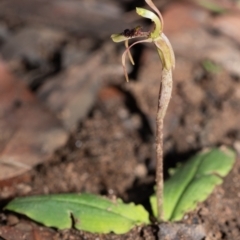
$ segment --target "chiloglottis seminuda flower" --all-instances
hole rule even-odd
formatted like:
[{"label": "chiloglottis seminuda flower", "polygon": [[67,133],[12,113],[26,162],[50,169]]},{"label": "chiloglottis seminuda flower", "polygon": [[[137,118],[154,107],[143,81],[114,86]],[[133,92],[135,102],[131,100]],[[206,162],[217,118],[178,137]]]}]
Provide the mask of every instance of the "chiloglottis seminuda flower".
[{"label": "chiloglottis seminuda flower", "polygon": [[[163,32],[163,19],[161,14],[157,8],[151,0],[145,0],[145,1],[155,13],[146,9],[142,8],[136,8],[137,14],[145,18],[151,19],[155,25],[153,30],[151,31],[144,32],[140,26],[138,26],[132,29],[125,29],[122,33],[116,34],[112,34],[111,37],[114,42],[120,42],[125,41],[126,50],[124,52],[122,56],[122,64],[126,80],[129,81],[125,62],[127,52],[131,62],[134,66],[134,62],[130,52],[130,48],[139,43],[148,42],[153,42],[155,45],[160,58],[162,63],[162,67],[168,70],[174,68],[175,64],[175,59],[172,47],[167,37]],[[144,38],[136,42],[128,46],[128,40],[135,38]]]},{"label": "chiloglottis seminuda flower", "polygon": [[[164,199],[163,192],[164,187],[163,184],[163,122],[169,102],[171,98],[172,90],[172,70],[175,64],[175,59],[172,47],[168,39],[163,32],[163,20],[161,15],[157,7],[153,4],[152,0],[144,0],[154,12],[148,10],[143,8],[136,8],[137,14],[145,18],[151,19],[154,24],[153,30],[151,31],[144,32],[140,26],[138,26],[132,29],[126,29],[122,32],[118,34],[113,34],[111,37],[114,42],[118,42],[125,41],[126,50],[124,52],[122,56],[122,63],[125,76],[126,80],[129,81],[128,76],[126,69],[125,62],[127,53],[132,64],[134,64],[130,51],[131,47],[132,47],[136,44],[144,42],[151,42],[155,44],[158,54],[162,63],[162,67],[160,87],[158,101],[158,105],[156,121],[156,136],[155,140],[156,150],[156,189],[157,217],[159,221],[164,219],[163,203]],[[128,40],[135,38],[142,38],[142,40],[137,41],[129,46],[128,45]]]}]

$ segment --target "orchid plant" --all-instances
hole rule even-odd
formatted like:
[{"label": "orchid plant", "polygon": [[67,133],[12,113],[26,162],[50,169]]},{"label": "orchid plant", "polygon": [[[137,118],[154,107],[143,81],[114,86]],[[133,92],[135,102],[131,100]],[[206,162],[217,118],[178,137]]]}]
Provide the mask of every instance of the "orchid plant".
[{"label": "orchid plant", "polygon": [[[158,100],[158,106],[156,122],[156,156],[157,160],[156,175],[156,185],[157,207],[158,214],[157,215],[159,221],[163,220],[163,122],[169,102],[171,97],[172,89],[172,70],[175,65],[175,59],[173,50],[171,45],[168,39],[163,32],[163,19],[161,14],[157,8],[151,0],[144,0],[154,12],[148,10],[143,8],[136,8],[137,14],[145,18],[151,19],[155,26],[153,30],[146,32],[142,31],[142,27],[138,26],[132,29],[125,29],[122,33],[110,35],[114,42],[120,42],[125,41],[126,50],[124,52],[122,56],[122,65],[127,83],[129,80],[126,68],[126,55],[128,54],[130,61],[134,66],[134,62],[130,50],[130,48],[139,43],[150,42],[155,44],[158,54],[162,63],[162,67],[160,88]],[[137,41],[129,46],[128,43],[129,39],[133,39],[134,38],[145,38],[142,40]]]},{"label": "orchid plant", "polygon": [[[236,157],[235,152],[230,149],[225,147],[209,149],[199,153],[174,171],[176,172],[165,182],[164,195],[163,192],[163,121],[171,97],[172,87],[172,70],[174,67],[174,54],[170,43],[167,38],[163,33],[163,20],[161,14],[151,0],[144,0],[157,14],[142,8],[137,8],[137,13],[141,16],[151,19],[155,23],[155,28],[151,31],[147,32],[143,32],[141,27],[136,27],[132,29],[126,29],[121,33],[112,35],[113,41],[118,42],[125,41],[126,49],[122,57],[122,63],[127,82],[128,78],[125,63],[127,53],[133,65],[134,63],[130,51],[131,47],[138,43],[145,42],[153,42],[156,47],[162,63],[161,81],[159,94],[157,115],[156,122],[156,154],[157,158],[156,179],[156,196],[154,193],[150,198],[150,203],[154,216],[157,216],[159,221],[178,221],[182,219],[185,213],[191,211],[196,207],[198,203],[205,200],[213,190],[215,186],[223,182],[222,178],[226,176],[233,167]],[[5,209],[22,214],[46,226],[53,227],[60,229],[66,229],[73,228],[94,233],[111,233],[122,234],[127,232],[136,225],[149,224],[149,217],[148,213],[143,206],[130,203],[126,204],[120,199],[109,200],[103,197],[85,193],[80,194],[70,193],[68,194],[56,194],[37,196],[32,196],[16,198],[6,205]],[[128,39],[140,37],[145,38],[128,46]],[[164,205],[164,216],[163,213],[163,195],[165,200]],[[180,234],[176,233],[176,237]]]}]

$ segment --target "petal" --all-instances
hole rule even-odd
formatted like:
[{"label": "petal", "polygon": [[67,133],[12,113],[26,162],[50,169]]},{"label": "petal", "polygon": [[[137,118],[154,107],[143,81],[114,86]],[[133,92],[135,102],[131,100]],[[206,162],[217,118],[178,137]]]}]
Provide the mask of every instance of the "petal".
[{"label": "petal", "polygon": [[139,43],[148,42],[152,42],[152,39],[150,38],[142,40],[136,42],[132,44],[126,49],[122,55],[122,64],[125,77],[127,82],[129,82],[128,74],[127,74],[125,61],[126,59],[126,54],[129,52],[130,48]]},{"label": "petal", "polygon": [[125,36],[121,33],[119,34],[112,34],[111,37],[114,42],[121,42],[126,40],[129,39],[129,38]]},{"label": "petal", "polygon": [[175,68],[175,57],[173,49],[171,44],[169,40],[165,34],[163,32],[162,35],[161,35],[164,40],[168,46],[170,51],[172,64],[172,67]]},{"label": "petal", "polygon": [[150,7],[151,8],[158,14],[161,24],[161,31],[163,31],[163,26],[164,24],[162,16],[160,12],[157,7],[156,7],[152,1],[153,0],[145,0],[145,1]]},{"label": "petal", "polygon": [[[128,56],[130,60],[130,62],[133,64],[131,65],[135,65],[134,61],[131,54],[130,49],[128,52]],[[125,46],[127,50],[129,48],[128,41],[127,39],[125,42]]]},{"label": "petal", "polygon": [[164,34],[164,37],[160,37],[156,40],[154,42],[156,46],[161,60],[163,65],[163,68],[165,68],[169,70],[173,68],[174,68],[175,64],[175,59],[174,55],[173,50],[170,43]]}]

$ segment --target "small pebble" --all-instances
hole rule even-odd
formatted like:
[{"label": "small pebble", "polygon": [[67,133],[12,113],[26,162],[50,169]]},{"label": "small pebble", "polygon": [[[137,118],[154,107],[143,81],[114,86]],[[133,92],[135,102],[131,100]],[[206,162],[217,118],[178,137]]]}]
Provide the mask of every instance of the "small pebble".
[{"label": "small pebble", "polygon": [[147,171],[146,167],[143,163],[139,163],[136,167],[134,173],[135,171],[135,176],[139,178],[142,178],[146,176],[147,175]]},{"label": "small pebble", "polygon": [[19,223],[19,220],[17,216],[11,214],[7,216],[7,223],[10,227],[11,226],[15,225]]},{"label": "small pebble", "polygon": [[17,229],[21,231],[32,231],[32,227],[29,223],[25,223],[21,222],[20,223],[16,225],[16,229]]}]

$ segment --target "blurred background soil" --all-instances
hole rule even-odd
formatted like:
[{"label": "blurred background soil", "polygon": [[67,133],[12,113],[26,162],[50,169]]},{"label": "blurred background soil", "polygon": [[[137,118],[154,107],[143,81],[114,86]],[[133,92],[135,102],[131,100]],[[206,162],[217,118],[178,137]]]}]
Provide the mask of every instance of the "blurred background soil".
[{"label": "blurred background soil", "polygon": [[[143,1],[125,0],[121,1],[99,0],[84,1],[78,0],[35,0],[0,0],[0,214],[0,239],[14,240],[21,239],[157,239],[159,235],[158,225],[138,227],[123,235],[108,234],[100,235],[73,230],[59,231],[43,227],[23,217],[4,212],[2,209],[8,201],[17,196],[71,192],[84,192],[121,197],[127,202],[134,202],[149,207],[149,196],[153,193],[155,170],[155,150],[154,146],[155,118],[161,71],[161,65],[153,45],[138,45],[132,50],[136,65],[133,67],[128,64],[130,83],[125,83],[121,63],[121,55],[124,50],[124,44],[111,42],[110,35],[140,25],[145,29],[151,28],[151,23],[139,17],[135,12],[135,6],[143,7],[147,5]],[[185,160],[198,151],[208,147],[227,145],[240,152],[240,2],[232,0],[201,0],[177,1],[155,0],[154,2],[161,11],[165,22],[164,33],[169,37],[176,55],[176,67],[173,74],[174,82],[173,94],[165,122],[164,134],[165,168],[165,177],[168,177],[168,169]],[[226,177],[223,185],[216,188],[209,198],[192,213],[186,214],[182,223],[191,224],[200,224],[205,228],[205,240],[240,239],[240,162],[238,158],[232,172]]]}]

